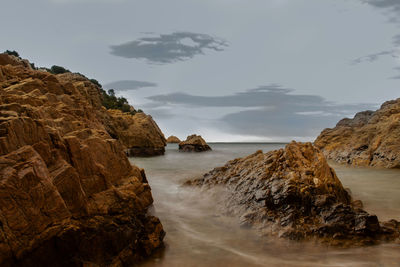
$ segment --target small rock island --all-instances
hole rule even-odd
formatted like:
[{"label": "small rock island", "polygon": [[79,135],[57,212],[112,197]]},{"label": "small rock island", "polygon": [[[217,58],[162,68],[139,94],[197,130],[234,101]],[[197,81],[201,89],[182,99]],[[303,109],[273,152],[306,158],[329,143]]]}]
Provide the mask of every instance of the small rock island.
[{"label": "small rock island", "polygon": [[193,135],[188,136],[186,140],[179,143],[179,150],[185,152],[202,152],[212,150],[211,148],[201,136],[193,134]]},{"label": "small rock island", "polygon": [[182,141],[177,137],[172,135],[168,137],[166,141],[168,143],[174,143],[178,144]]}]

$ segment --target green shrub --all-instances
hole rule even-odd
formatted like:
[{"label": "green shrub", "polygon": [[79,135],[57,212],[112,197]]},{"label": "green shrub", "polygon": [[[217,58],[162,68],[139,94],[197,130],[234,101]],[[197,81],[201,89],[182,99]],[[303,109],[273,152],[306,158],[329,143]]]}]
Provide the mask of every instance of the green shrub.
[{"label": "green shrub", "polygon": [[17,57],[20,58],[20,57],[19,53],[14,50],[13,51],[7,50],[3,53],[9,54],[7,55],[12,55]]},{"label": "green shrub", "polygon": [[90,79],[91,82],[100,88],[102,88],[102,85],[95,79]]},{"label": "green shrub", "polygon": [[129,105],[129,103],[125,97],[116,97],[114,89],[110,89],[107,91],[101,89],[102,97],[102,102],[103,106],[107,109],[115,109],[120,110],[123,112],[128,112],[133,115],[137,112]]},{"label": "green shrub", "polygon": [[69,73],[70,71],[67,69],[66,69],[63,67],[55,65],[53,65],[49,70],[50,73],[55,74]]}]

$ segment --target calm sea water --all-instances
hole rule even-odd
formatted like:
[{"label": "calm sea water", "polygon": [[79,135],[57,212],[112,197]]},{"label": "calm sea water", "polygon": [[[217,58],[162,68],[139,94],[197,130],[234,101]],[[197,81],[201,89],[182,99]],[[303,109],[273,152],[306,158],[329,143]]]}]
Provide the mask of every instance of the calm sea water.
[{"label": "calm sea water", "polygon": [[[188,179],[200,176],[215,167],[223,165],[226,161],[239,157],[245,156],[260,149],[265,152],[283,147],[286,144],[211,144],[213,151],[201,153],[180,153],[176,144],[167,145],[165,156],[146,158],[130,158],[131,162],[146,170],[147,177],[152,189],[154,200],[154,214],[160,218],[167,233],[164,241],[167,247],[141,266],[234,266],[281,266],[400,266],[400,245],[390,244],[354,249],[343,249],[329,248],[305,242],[300,243],[272,238],[258,237],[252,230],[239,228],[236,218],[221,215],[216,208],[214,196],[200,192],[196,189],[181,187],[182,183]],[[382,220],[395,219],[400,220],[400,170],[380,170],[368,168],[354,168],[331,163],[344,186],[350,188],[355,199],[361,199],[364,203],[366,210],[377,215]]]}]

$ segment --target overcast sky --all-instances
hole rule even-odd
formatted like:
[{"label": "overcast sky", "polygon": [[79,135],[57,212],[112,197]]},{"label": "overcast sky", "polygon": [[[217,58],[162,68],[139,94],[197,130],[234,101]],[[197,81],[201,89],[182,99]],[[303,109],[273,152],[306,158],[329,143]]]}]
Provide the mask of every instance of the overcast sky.
[{"label": "overcast sky", "polygon": [[292,139],[312,141],[322,129],[334,126],[342,117],[352,116],[358,111],[377,108],[382,102],[400,97],[400,0],[156,0],[2,0],[0,22],[2,31],[0,50],[15,50],[38,66],[60,65],[98,80],[107,88],[114,88],[118,95],[124,95],[135,108],[140,108],[152,115],[167,136],[173,134],[183,138],[192,133],[200,134],[208,141],[288,141]]}]

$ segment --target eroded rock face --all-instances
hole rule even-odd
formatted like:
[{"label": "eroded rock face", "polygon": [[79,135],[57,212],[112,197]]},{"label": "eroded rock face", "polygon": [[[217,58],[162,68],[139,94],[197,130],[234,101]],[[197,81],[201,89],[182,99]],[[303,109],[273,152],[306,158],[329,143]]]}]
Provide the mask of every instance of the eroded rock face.
[{"label": "eroded rock face", "polygon": [[0,266],[82,266],[83,264],[101,266],[121,266],[134,264],[162,245],[164,231],[158,218],[148,215],[147,210],[153,201],[150,189],[143,170],[131,165],[125,155],[123,145],[108,134],[107,125],[103,122],[110,116],[102,106],[98,88],[85,78],[76,74],[53,75],[42,71],[35,71],[23,65],[0,65]]},{"label": "eroded rock face", "polygon": [[169,136],[166,141],[168,143],[180,143],[181,141],[178,137],[174,136]]},{"label": "eroded rock face", "polygon": [[163,155],[165,151],[166,141],[162,132],[151,116],[143,113],[136,113],[134,116],[128,113],[124,113],[118,110],[108,110],[108,112],[111,116],[111,119],[107,123],[110,129],[109,132],[113,135],[125,145],[128,156],[152,156]]},{"label": "eroded rock face", "polygon": [[188,136],[186,140],[179,143],[179,150],[185,152],[202,152],[206,151],[211,150],[211,148],[200,135],[194,135],[196,134]]},{"label": "eroded rock face", "polygon": [[400,168],[400,97],[399,99],[385,102],[378,111],[368,111],[357,113],[353,119],[344,119],[338,122],[335,128],[331,129],[325,129],[313,143],[323,151],[327,158],[339,162],[353,165],[392,168]]},{"label": "eroded rock face", "polygon": [[399,237],[400,223],[393,221],[381,225],[375,215],[371,215],[356,206],[360,206],[359,201],[353,204],[350,196],[344,188],[333,170],[327,163],[323,154],[310,143],[299,143],[293,142],[282,149],[266,153],[260,151],[246,157],[229,161],[225,166],[217,168],[206,174],[201,178],[189,181],[185,184],[193,186],[199,186],[206,190],[221,188],[224,192],[224,197],[221,202],[224,212],[239,217],[242,225],[257,228],[263,235],[272,235],[297,240],[314,240],[332,245],[346,246],[374,244],[382,240],[392,240]]}]

